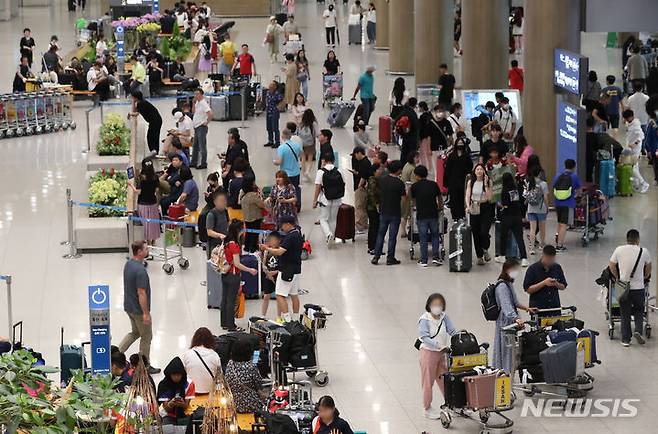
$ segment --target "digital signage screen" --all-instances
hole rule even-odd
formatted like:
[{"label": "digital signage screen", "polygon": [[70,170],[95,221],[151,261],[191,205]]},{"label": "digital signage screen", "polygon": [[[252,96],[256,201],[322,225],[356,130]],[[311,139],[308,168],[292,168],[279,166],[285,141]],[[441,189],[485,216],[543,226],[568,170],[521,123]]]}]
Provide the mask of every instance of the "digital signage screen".
[{"label": "digital signage screen", "polygon": [[559,49],[555,49],[554,54],[554,73],[553,82],[555,86],[573,94],[580,95],[584,92],[588,73],[588,58],[566,50]]},{"label": "digital signage screen", "polygon": [[586,112],[582,107],[558,100],[556,111],[557,115],[556,154],[556,170],[558,174],[564,169],[564,161],[567,159],[573,159],[577,164],[578,176],[585,180],[585,174],[586,166],[585,162]]}]

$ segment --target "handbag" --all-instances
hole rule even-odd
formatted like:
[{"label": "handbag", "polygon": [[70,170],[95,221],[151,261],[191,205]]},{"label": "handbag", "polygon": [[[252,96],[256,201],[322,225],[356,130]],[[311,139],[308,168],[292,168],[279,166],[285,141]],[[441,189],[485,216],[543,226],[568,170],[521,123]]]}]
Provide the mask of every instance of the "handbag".
[{"label": "handbag", "polygon": [[244,317],[245,312],[246,298],[244,293],[241,287],[236,298],[235,311],[235,318],[240,319]]},{"label": "handbag", "polygon": [[618,278],[614,284],[615,293],[618,303],[625,302],[628,298],[630,289],[630,281],[634,276],[640,261],[643,252],[643,248],[640,248],[640,251],[636,260],[633,268],[629,277],[629,281],[623,281]]},{"label": "handbag", "polygon": [[470,214],[473,215],[480,215],[481,211],[481,202],[477,201],[471,201]]},{"label": "handbag", "polygon": [[[414,348],[415,348],[419,351],[422,344],[422,341],[418,337],[414,343]],[[443,324],[443,319],[440,323],[436,333],[432,336],[429,338],[433,339],[438,335],[441,329]]]}]

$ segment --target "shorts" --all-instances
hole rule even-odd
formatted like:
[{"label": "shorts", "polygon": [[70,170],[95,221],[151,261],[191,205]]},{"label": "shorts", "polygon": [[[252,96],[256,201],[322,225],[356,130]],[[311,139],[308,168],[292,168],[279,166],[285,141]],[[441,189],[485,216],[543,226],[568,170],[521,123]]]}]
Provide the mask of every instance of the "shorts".
[{"label": "shorts", "polygon": [[270,279],[264,274],[266,273],[262,273],[261,277],[262,287],[262,292],[265,294],[271,294],[275,292],[276,283]]},{"label": "shorts", "polygon": [[555,207],[557,218],[558,223],[563,224],[570,225],[573,220],[573,209],[569,207],[565,206],[557,206]]},{"label": "shorts", "polygon": [[610,128],[616,129],[619,128],[620,115],[618,114],[616,115],[608,115],[609,122],[610,126]]},{"label": "shorts", "polygon": [[293,279],[289,282],[284,281],[281,277],[281,273],[278,273],[275,288],[275,292],[277,296],[287,297],[291,295],[298,295],[299,291],[299,274],[294,274]]},{"label": "shorts", "polygon": [[314,145],[310,145],[308,146],[303,146],[303,152],[305,156],[308,161],[315,161],[316,157],[316,146]]},{"label": "shorts", "polygon": [[527,216],[527,220],[530,221],[545,221],[547,218],[547,214],[545,213],[528,213]]}]

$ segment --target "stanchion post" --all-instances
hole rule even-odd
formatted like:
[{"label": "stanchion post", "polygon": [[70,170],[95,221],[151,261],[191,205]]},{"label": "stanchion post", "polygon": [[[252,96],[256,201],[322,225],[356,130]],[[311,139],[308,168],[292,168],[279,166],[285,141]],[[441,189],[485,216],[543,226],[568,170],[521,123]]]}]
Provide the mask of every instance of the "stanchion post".
[{"label": "stanchion post", "polygon": [[66,192],[67,200],[67,225],[68,239],[69,253],[63,256],[64,259],[75,259],[81,256],[77,251],[77,249],[74,238],[73,217],[73,202],[71,198],[71,189],[67,188]]},{"label": "stanchion post", "polygon": [[246,111],[246,95],[247,87],[249,86],[243,86],[241,90],[241,121],[241,127],[239,128],[244,129],[248,127],[246,125],[245,127]]},{"label": "stanchion post", "polygon": [[87,145],[87,151],[89,152],[91,148],[90,126],[89,123],[90,114],[91,110],[87,110],[85,111],[86,121],[86,125]]},{"label": "stanchion post", "polygon": [[11,336],[13,326],[12,305],[11,287],[12,281],[12,275],[5,275],[0,277],[5,280],[6,284],[7,295],[8,327],[8,336]]}]

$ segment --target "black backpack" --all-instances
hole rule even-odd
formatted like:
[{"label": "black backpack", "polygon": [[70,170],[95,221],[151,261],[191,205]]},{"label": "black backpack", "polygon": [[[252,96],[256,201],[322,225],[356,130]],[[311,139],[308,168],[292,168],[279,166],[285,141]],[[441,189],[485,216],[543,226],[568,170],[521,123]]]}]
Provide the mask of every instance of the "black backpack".
[{"label": "black backpack", "polygon": [[556,180],[553,186],[553,192],[555,199],[560,200],[565,200],[571,197],[572,193],[573,182],[571,174],[567,172],[563,172]]},{"label": "black backpack", "polygon": [[287,415],[274,413],[275,414],[267,414],[265,417],[266,432],[269,434],[299,434],[299,431],[296,426],[295,423],[291,417]]},{"label": "black backpack", "polygon": [[495,282],[488,284],[482,293],[481,298],[481,305],[484,316],[486,320],[491,321],[495,321],[498,319],[501,309],[497,302],[495,292],[496,288],[501,281],[499,280]]},{"label": "black backpack", "polygon": [[331,200],[339,199],[343,197],[345,193],[345,183],[343,179],[341,174],[338,169],[334,167],[333,169],[329,170],[323,169],[322,185],[324,193],[326,199]]},{"label": "black backpack", "polygon": [[482,128],[489,122],[489,118],[486,114],[481,114],[471,119],[471,125],[472,133],[473,137],[480,141],[482,140]]},{"label": "black backpack", "polygon": [[475,335],[469,332],[462,330],[456,334],[451,337],[451,354],[455,356],[467,355],[471,354],[475,354],[479,353],[479,346]]}]

